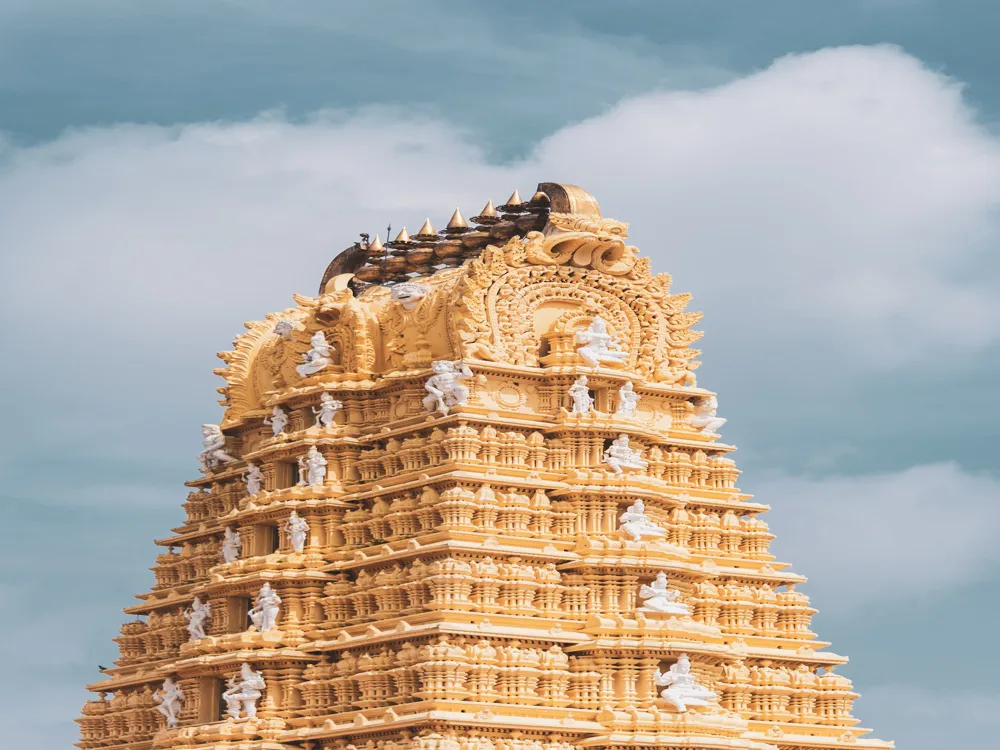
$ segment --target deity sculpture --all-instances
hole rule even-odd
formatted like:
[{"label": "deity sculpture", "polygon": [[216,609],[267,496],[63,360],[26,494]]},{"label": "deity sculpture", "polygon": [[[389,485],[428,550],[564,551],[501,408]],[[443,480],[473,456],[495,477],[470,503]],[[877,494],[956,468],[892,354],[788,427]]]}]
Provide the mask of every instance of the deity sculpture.
[{"label": "deity sculpture", "polygon": [[220,427],[213,424],[203,424],[202,428],[203,442],[203,450],[198,457],[206,471],[221,464],[233,462],[237,460],[224,450],[226,439]]},{"label": "deity sculpture", "polygon": [[438,411],[447,416],[451,407],[468,404],[469,388],[461,384],[461,380],[471,378],[473,374],[467,365],[462,362],[453,362],[445,360],[440,360],[432,363],[432,370],[434,374],[426,381],[425,388],[428,394],[423,400],[423,406],[428,411]]},{"label": "deity sculpture", "polygon": [[305,520],[298,516],[297,512],[293,510],[287,520],[285,527],[292,548],[294,552],[301,553],[304,548],[309,530],[309,525]]},{"label": "deity sculpture", "polygon": [[226,527],[224,534],[222,545],[222,557],[226,563],[231,563],[239,558],[242,546],[242,542],[241,537],[238,531],[234,531],[231,527]]},{"label": "deity sculpture", "polygon": [[259,632],[263,632],[275,629],[281,600],[276,591],[273,590],[269,583],[265,582],[255,598],[255,606],[249,610],[248,615],[253,625]]},{"label": "deity sculpture", "polygon": [[656,612],[677,615],[690,615],[688,605],[678,601],[680,594],[677,590],[668,589],[666,574],[661,570],[650,585],[642,584],[639,590],[639,597],[644,601],[638,611],[649,612]]},{"label": "deity sculpture", "polygon": [[240,674],[231,678],[227,683],[228,689],[221,694],[227,706],[227,712],[230,717],[238,721],[244,713],[247,720],[255,718],[257,710],[257,702],[266,686],[262,673],[252,669],[248,663],[242,663]]},{"label": "deity sculpture", "polygon": [[611,362],[622,363],[627,359],[628,353],[619,349],[617,339],[609,333],[607,323],[599,316],[594,318],[586,330],[576,332],[576,342],[583,345],[577,348],[577,353],[591,366],[598,367],[601,362]]},{"label": "deity sculpture", "polygon": [[317,417],[317,425],[328,429],[334,425],[335,417],[336,413],[344,407],[341,401],[334,399],[332,395],[328,393],[321,394],[321,403],[319,407],[313,407],[312,411]]},{"label": "deity sculpture", "polygon": [[671,666],[667,672],[661,672],[657,669],[653,680],[658,687],[667,687],[661,693],[661,697],[676,707],[678,711],[685,712],[689,706],[710,706],[717,698],[716,694],[707,688],[696,683],[695,678],[691,673],[690,661],[688,655],[682,653],[675,664]]},{"label": "deity sculpture", "polygon": [[305,456],[300,457],[299,461],[300,479],[300,484],[314,487],[321,486],[325,483],[327,470],[327,460],[317,448],[314,444]]},{"label": "deity sculpture", "polygon": [[274,330],[275,334],[279,335],[282,339],[291,340],[294,328],[291,322],[287,320],[281,320],[276,323]]},{"label": "deity sculpture", "polygon": [[641,457],[641,450],[630,448],[628,436],[623,434],[616,438],[604,452],[603,456],[604,462],[608,464],[616,474],[622,474],[624,468],[643,469],[647,468],[648,462]]},{"label": "deity sculpture", "polygon": [[187,622],[187,628],[189,635],[191,641],[203,639],[206,637],[205,627],[210,616],[211,612],[211,607],[209,602],[202,603],[197,596],[192,603],[190,610],[185,611],[184,615]]},{"label": "deity sculpture", "polygon": [[640,395],[634,392],[633,383],[629,381],[619,388],[618,394],[619,398],[615,413],[616,416],[630,418],[634,416],[635,411],[637,404],[641,397]]},{"label": "deity sculpture", "polygon": [[156,710],[165,717],[167,729],[177,727],[184,697],[182,689],[168,676],[160,689],[153,693],[152,697],[156,704]]},{"label": "deity sculpture", "polygon": [[327,341],[322,331],[317,331],[310,339],[311,348],[303,357],[303,364],[297,366],[296,370],[300,377],[304,378],[322,370],[331,364],[333,355],[331,346]]},{"label": "deity sculpture", "polygon": [[588,381],[586,375],[581,375],[568,390],[568,392],[573,402],[571,413],[576,414],[585,414],[589,413],[594,404],[594,400],[591,396],[588,386]]},{"label": "deity sculpture", "polygon": [[288,424],[288,414],[279,406],[273,406],[270,417],[265,417],[263,423],[271,426],[273,435],[275,438],[284,433]]},{"label": "deity sculpture", "polygon": [[702,433],[715,433],[725,424],[727,420],[716,416],[717,412],[718,402],[715,395],[700,398],[694,405],[694,414],[690,417],[689,422],[692,426],[698,429]]},{"label": "deity sculpture", "polygon": [[431,289],[427,286],[422,284],[411,282],[404,282],[393,285],[390,289],[390,296],[392,301],[400,303],[404,310],[409,311],[414,309],[426,295],[430,293]]},{"label": "deity sculpture", "polygon": [[620,517],[621,529],[627,533],[637,542],[641,541],[643,536],[666,536],[666,531],[657,525],[646,516],[644,509],[644,502],[638,498],[633,505],[629,506]]},{"label": "deity sculpture", "polygon": [[261,490],[263,481],[263,475],[261,470],[257,465],[252,462],[247,462],[247,470],[243,477],[248,495],[255,496],[259,494]]}]

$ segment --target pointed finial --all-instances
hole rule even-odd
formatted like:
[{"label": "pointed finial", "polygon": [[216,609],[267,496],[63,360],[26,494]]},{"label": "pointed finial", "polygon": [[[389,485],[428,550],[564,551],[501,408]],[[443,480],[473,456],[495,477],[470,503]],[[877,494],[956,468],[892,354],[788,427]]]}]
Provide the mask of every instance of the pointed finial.
[{"label": "pointed finial", "polygon": [[517,189],[516,188],[504,205],[510,207],[515,206],[519,206],[524,203],[521,198]]},{"label": "pointed finial", "polygon": [[431,223],[428,217],[416,234],[415,237],[422,239],[428,238],[437,239],[437,232]]},{"label": "pointed finial", "polygon": [[411,242],[411,239],[404,225],[401,230],[397,236],[393,241],[395,243],[407,243]]},{"label": "pointed finial", "polygon": [[448,223],[446,229],[447,232],[463,232],[469,229],[469,225],[458,207],[456,209]]},{"label": "pointed finial", "polygon": [[369,245],[368,249],[370,254],[373,253],[377,254],[380,253],[384,250],[384,246],[378,233],[375,238]]},{"label": "pointed finial", "polygon": [[499,219],[499,215],[490,199],[481,211],[479,215],[473,217],[472,220],[479,224],[490,224],[494,223]]}]

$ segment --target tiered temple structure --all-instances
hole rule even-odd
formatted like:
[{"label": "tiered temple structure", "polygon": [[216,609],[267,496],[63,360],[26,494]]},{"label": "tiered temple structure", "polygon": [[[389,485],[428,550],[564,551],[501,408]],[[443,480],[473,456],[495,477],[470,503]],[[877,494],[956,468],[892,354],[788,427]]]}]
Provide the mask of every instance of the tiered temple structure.
[{"label": "tiered temple structure", "polygon": [[202,477],[190,482],[185,521],[162,541],[152,589],[139,597],[117,639],[121,656],[90,689],[98,696],[83,707],[79,748],[137,750],[558,750],[644,747],[749,750],[892,747],[855,726],[852,683],[837,671],[846,661],[809,629],[814,609],[798,587],[805,579],[771,556],[765,506],[739,491],[731,446],[719,441],[715,395],[695,384],[697,314],[626,240],[627,224],[602,217],[595,199],[578,187],[544,183],[530,200],[487,205],[469,224],[457,210],[442,233],[427,223],[415,234],[360,242],[333,260],[315,297],[296,296],[296,306],[251,324],[222,358],[224,418],[203,428]]}]

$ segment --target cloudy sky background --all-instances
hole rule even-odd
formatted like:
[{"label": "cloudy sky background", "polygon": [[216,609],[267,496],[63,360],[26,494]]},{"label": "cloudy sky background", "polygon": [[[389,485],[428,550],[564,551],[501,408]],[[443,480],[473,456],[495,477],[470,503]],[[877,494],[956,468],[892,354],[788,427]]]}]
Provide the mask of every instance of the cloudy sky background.
[{"label": "cloudy sky background", "polygon": [[0,345],[3,349],[0,519],[7,533],[0,549],[0,650],[8,677],[0,683],[0,720],[12,745],[64,747],[75,741],[82,687],[113,661],[122,607],[152,583],[153,544],[182,519],[183,481],[196,475],[200,423],[218,420],[216,358],[248,320],[290,305],[292,292],[313,293],[327,261],[364,231],[446,220],[457,204],[467,215],[544,180],[581,184],[595,194],[607,215],[632,223],[631,239],[705,312],[701,385],[719,391],[725,439],[738,445],[743,488],[771,505],[776,553],[809,578],[820,636],[853,660],[845,671],[863,694],[855,713],[878,735],[915,750],[986,743],[1000,731],[996,659],[986,658],[1000,613],[1000,481],[995,460],[1000,412],[996,373],[1000,358],[1000,55],[993,36],[1000,14],[993,3],[882,0],[650,3],[551,2],[539,8],[449,3],[320,3],[0,0]]}]

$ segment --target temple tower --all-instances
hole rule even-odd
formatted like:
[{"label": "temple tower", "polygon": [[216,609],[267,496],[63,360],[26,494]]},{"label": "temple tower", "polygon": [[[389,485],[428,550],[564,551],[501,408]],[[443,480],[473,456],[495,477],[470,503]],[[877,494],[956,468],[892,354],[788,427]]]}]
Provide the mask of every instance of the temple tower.
[{"label": "temple tower", "polygon": [[117,640],[121,656],[90,689],[100,695],[83,708],[80,748],[296,750],[560,750],[634,747],[767,750],[892,747],[867,737],[850,713],[857,694],[838,670],[846,661],[810,630],[811,603],[797,588],[805,579],[771,556],[765,506],[736,488],[739,473],[720,434],[715,395],[695,382],[699,313],[685,311],[691,296],[672,293],[668,274],[651,275],[649,260],[627,243],[627,224],[603,217],[594,197],[574,186],[543,183],[528,202],[515,194],[498,209],[490,202],[470,223],[457,211],[441,233],[427,222],[414,234],[357,243],[330,263],[315,297],[295,296],[296,306],[249,324],[222,358],[222,424],[203,426],[202,476],[189,482],[185,521],[161,541],[153,589],[139,596]]}]

